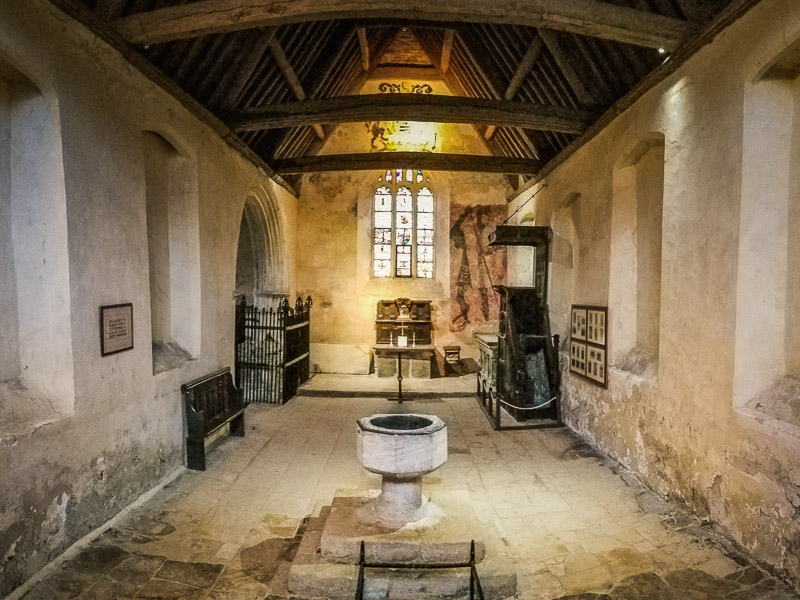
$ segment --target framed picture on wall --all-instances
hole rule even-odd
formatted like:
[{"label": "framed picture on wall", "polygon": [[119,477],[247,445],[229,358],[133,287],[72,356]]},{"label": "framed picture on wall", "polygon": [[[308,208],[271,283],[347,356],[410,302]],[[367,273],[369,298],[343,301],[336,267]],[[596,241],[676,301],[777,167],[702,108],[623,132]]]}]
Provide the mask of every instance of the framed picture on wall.
[{"label": "framed picture on wall", "polygon": [[100,325],[101,357],[132,349],[134,345],[133,314],[132,303],[100,306]]},{"label": "framed picture on wall", "polygon": [[577,373],[585,376],[586,368],[586,344],[573,341],[572,340],[570,348],[570,368],[571,372]]},{"label": "framed picture on wall", "polygon": [[571,339],[576,340],[586,340],[587,314],[586,309],[574,306],[572,307],[571,330]]},{"label": "framed picture on wall", "polygon": [[600,345],[605,345],[606,314],[605,310],[589,309],[587,311],[587,341]]},{"label": "framed picture on wall", "polygon": [[580,376],[596,384],[607,387],[607,307],[579,305],[573,305],[571,311],[570,368],[570,372]]},{"label": "framed picture on wall", "polygon": [[587,346],[586,377],[605,385],[605,350],[594,346]]}]

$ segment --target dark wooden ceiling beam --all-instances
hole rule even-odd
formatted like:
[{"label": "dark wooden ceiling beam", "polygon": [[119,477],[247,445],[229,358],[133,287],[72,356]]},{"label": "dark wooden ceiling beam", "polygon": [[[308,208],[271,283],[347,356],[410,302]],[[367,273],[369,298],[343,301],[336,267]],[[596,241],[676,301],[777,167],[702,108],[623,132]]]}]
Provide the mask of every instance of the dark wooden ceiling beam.
[{"label": "dark wooden ceiling beam", "polygon": [[383,170],[397,168],[413,168],[432,171],[470,172],[520,174],[535,174],[542,164],[540,161],[507,157],[460,154],[447,154],[423,152],[376,152],[369,153],[309,156],[276,160],[270,162],[280,175],[309,173],[375,170]]},{"label": "dark wooden ceiling beam", "polygon": [[313,84],[309,96],[315,99],[330,83],[332,78],[337,77],[346,53],[356,33],[352,28],[345,29],[347,24],[341,23],[339,32],[335,32],[328,41],[316,63],[312,68],[306,80]]},{"label": "dark wooden ceiling beam", "polygon": [[[384,31],[382,35],[372,51],[372,58],[369,70],[365,71],[359,69],[357,74],[348,81],[339,81],[343,88],[332,90],[333,97],[339,96],[343,91],[347,91],[352,94],[358,94],[362,89],[367,81],[371,79],[378,65],[396,38],[400,30],[399,28],[393,28]],[[302,150],[307,155],[317,155],[324,145],[325,140],[315,139]],[[289,129],[287,134],[293,130]],[[342,73],[338,72],[341,78]]]},{"label": "dark wooden ceiling beam", "polygon": [[712,43],[723,30],[730,26],[762,0],[733,0],[724,8],[693,38],[649,73],[621,98],[616,101],[601,117],[591,124],[583,134],[572,141],[555,156],[548,161],[539,173],[529,180],[508,197],[509,202],[514,201],[555,170],[603,130],[620,115],[626,111],[645,94],[678,70],[685,62],[706,45]]},{"label": "dark wooden ceiling beam", "polygon": [[362,63],[362,68],[365,72],[369,70],[370,64],[369,46],[365,27],[358,26],[357,31]]},{"label": "dark wooden ceiling beam", "polygon": [[[431,31],[412,28],[411,30],[414,37],[417,41],[425,54],[434,66],[447,87],[455,96],[468,96],[465,86],[459,78],[454,75],[452,68],[446,72],[441,71],[441,65],[437,62],[441,56],[434,44]],[[488,144],[483,138],[483,133],[482,128],[475,124],[471,124],[479,139],[483,144],[487,151],[492,151]]]},{"label": "dark wooden ceiling beam", "polygon": [[106,0],[103,2],[98,2],[96,8],[96,12],[102,19],[107,21],[119,17],[119,16],[123,10],[127,0]]},{"label": "dark wooden ceiling beam", "polygon": [[[535,62],[541,54],[543,47],[543,40],[538,36],[533,40],[519,64],[504,94],[504,98],[508,101],[513,100],[523,82],[527,77],[532,69]],[[484,134],[484,137],[487,141],[491,139],[496,129],[496,125],[490,125]]]},{"label": "dark wooden ceiling beam", "polygon": [[509,85],[504,94],[505,100],[512,100],[516,95],[523,82],[529,75],[536,61],[540,55],[543,47],[543,43],[541,38],[538,36],[533,40],[519,64]]},{"label": "dark wooden ceiling beam", "polygon": [[55,7],[87,28],[102,41],[112,47],[144,77],[174,99],[180,106],[200,122],[209,127],[221,140],[262,173],[297,198],[297,191],[275,172],[252,148],[248,146],[218,118],[150,62],[139,52],[134,49],[113,29],[94,12],[78,0],[50,0]]},{"label": "dark wooden ceiling beam", "polygon": [[590,87],[591,77],[588,73],[583,72],[582,66],[575,60],[565,42],[553,31],[541,29],[539,34],[566,80],[577,98],[581,106],[586,107],[598,105],[600,100],[597,93]]},{"label": "dark wooden ceiling beam", "polygon": [[222,82],[215,90],[209,101],[209,106],[220,106],[226,109],[232,108],[263,58],[276,34],[277,28],[272,27],[262,30],[249,52],[244,53],[240,60],[235,62],[235,68],[231,69],[223,78]]},{"label": "dark wooden ceiling beam", "polygon": [[401,94],[370,94],[337,97],[288,103],[274,104],[232,114],[226,120],[233,129],[240,131],[281,128],[312,125],[318,123],[338,123],[368,121],[411,121],[453,123],[466,123],[499,125],[576,134],[582,132],[594,118],[592,113],[580,110],[520,102],[441,95]]},{"label": "dark wooden ceiling beam", "polygon": [[690,22],[596,0],[493,0],[489,2],[482,0],[427,0],[419,2],[403,0],[238,0],[201,0],[133,14],[113,22],[130,43],[149,44],[258,27],[273,26],[310,21],[355,18],[398,18],[412,21],[418,19],[446,22],[480,22],[550,28],[643,46],[674,50],[693,33],[694,27]]},{"label": "dark wooden ceiling beam", "polygon": [[[274,36],[269,43],[269,47],[278,66],[297,99],[302,101],[306,99],[306,94],[296,74],[277,39]],[[312,123],[311,125],[316,135],[320,139],[325,139],[325,134],[324,129],[317,123]]]},{"label": "dark wooden ceiling beam", "polygon": [[445,30],[440,62],[440,68],[445,74],[449,68],[450,59],[452,51],[454,36],[454,29],[447,29]]},{"label": "dark wooden ceiling beam", "polygon": [[[484,88],[496,98],[502,98],[511,82],[499,72],[497,65],[487,48],[485,38],[475,31],[479,31],[476,27],[468,26],[460,26],[456,32],[461,43],[461,47],[468,58],[477,75],[483,82]],[[508,131],[508,140],[515,139],[517,147],[521,142],[525,147],[532,148],[532,142],[525,131],[518,129]],[[487,135],[490,125],[482,133],[484,140],[490,142],[492,135]],[[520,152],[524,155],[528,153],[518,148],[513,152]],[[538,155],[538,151],[532,149],[533,155]]]}]

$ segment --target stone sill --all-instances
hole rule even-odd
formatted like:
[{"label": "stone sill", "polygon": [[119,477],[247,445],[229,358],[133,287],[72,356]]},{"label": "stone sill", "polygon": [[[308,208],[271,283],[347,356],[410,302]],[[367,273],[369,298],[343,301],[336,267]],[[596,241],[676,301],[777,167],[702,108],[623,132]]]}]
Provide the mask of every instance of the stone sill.
[{"label": "stone sill", "polygon": [[41,428],[71,417],[72,413],[60,408],[55,400],[42,393],[35,388],[26,386],[17,380],[0,382],[0,445],[7,446],[15,446],[20,438],[28,437]]},{"label": "stone sill", "polygon": [[737,407],[733,410],[744,416],[755,420],[760,424],[767,425],[793,436],[800,438],[800,428],[796,425],[781,420],[754,409],[745,407]]},{"label": "stone sill", "polygon": [[641,376],[627,370],[621,369],[615,366],[608,366],[608,373],[633,384],[638,384],[657,385],[659,376],[655,375],[648,377]]},{"label": "stone sill", "polygon": [[167,342],[157,342],[153,344],[153,375],[156,376],[179,369],[188,363],[192,362],[197,359],[175,342],[171,340]]}]

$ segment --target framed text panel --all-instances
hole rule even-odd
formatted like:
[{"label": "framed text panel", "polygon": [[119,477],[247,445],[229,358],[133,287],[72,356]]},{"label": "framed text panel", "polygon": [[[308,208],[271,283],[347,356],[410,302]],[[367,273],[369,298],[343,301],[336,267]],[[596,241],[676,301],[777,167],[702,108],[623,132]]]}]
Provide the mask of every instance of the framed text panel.
[{"label": "framed text panel", "polygon": [[132,303],[100,306],[100,322],[101,356],[106,356],[132,349],[134,345],[133,314]]},{"label": "framed text panel", "polygon": [[579,305],[573,305],[571,311],[570,372],[580,376],[594,383],[607,388],[607,328],[608,318],[607,307]]},{"label": "framed text panel", "polygon": [[571,339],[576,340],[586,340],[586,332],[587,310],[573,306],[572,310],[571,325]]},{"label": "framed text panel", "polygon": [[587,309],[587,341],[596,344],[603,346],[605,345],[606,315],[605,310]]},{"label": "framed text panel", "polygon": [[585,375],[586,371],[586,344],[578,342],[572,341],[570,346],[571,350],[570,355],[570,370],[575,373]]},{"label": "framed text panel", "polygon": [[592,346],[587,346],[586,377],[605,385],[606,378],[605,371],[605,350],[603,349]]}]

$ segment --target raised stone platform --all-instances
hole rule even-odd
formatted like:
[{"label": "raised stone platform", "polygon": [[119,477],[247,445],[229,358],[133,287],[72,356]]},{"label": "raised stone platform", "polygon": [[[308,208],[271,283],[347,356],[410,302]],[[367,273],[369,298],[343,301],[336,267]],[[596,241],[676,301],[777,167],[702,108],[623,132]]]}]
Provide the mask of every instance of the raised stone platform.
[{"label": "raised stone platform", "polygon": [[[365,542],[366,562],[448,565],[468,562],[471,539],[476,541],[476,567],[485,596],[496,599],[513,598],[516,593],[516,576],[500,539],[488,539],[467,498],[456,493],[437,496],[434,504],[428,503],[422,507],[420,521],[394,530],[378,527],[363,521],[363,510],[377,494],[377,489],[355,497],[337,494],[329,510],[325,508],[304,537],[289,573],[289,591],[303,598],[352,599],[355,595],[361,539]],[[370,568],[365,570],[364,599],[414,598],[421,600],[469,598],[470,570],[462,567],[441,569],[404,569]]]},{"label": "raised stone platform", "polygon": [[320,547],[322,558],[333,562],[356,563],[359,559],[361,541],[365,541],[365,558],[367,562],[381,562],[415,564],[465,563],[469,557],[471,540],[476,539],[476,561],[482,561],[485,553],[480,530],[472,508],[468,505],[459,506],[452,502],[448,504],[446,514],[436,505],[428,501],[419,510],[419,520],[398,529],[383,528],[374,524],[376,519],[369,519],[369,503],[376,495],[370,494],[363,497],[336,497],[333,502],[331,514],[322,533]]}]

